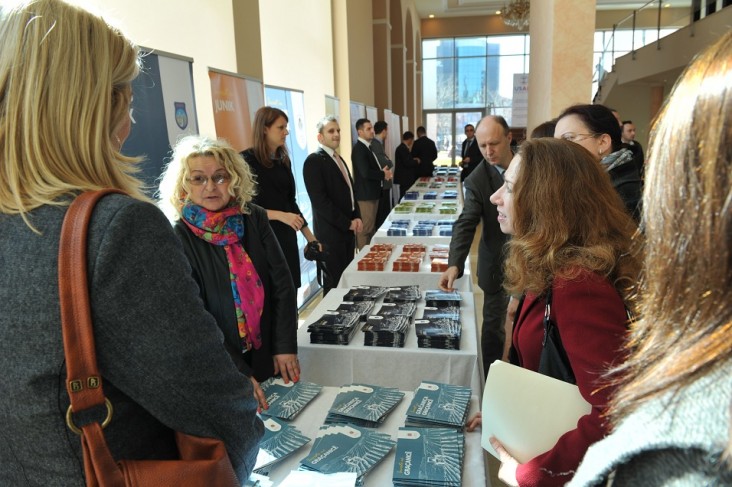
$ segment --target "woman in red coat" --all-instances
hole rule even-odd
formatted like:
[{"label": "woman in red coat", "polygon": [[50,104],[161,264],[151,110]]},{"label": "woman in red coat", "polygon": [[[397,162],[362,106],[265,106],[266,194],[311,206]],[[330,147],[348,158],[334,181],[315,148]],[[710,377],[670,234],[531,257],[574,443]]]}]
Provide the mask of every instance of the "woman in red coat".
[{"label": "woman in red coat", "polygon": [[520,366],[538,372],[544,334],[543,322],[547,297],[551,295],[551,319],[556,325],[580,393],[592,406],[591,412],[579,419],[577,428],[562,435],[553,448],[523,464],[519,464],[505,450],[496,438],[491,442],[501,456],[502,466],[498,476],[510,485],[543,486],[563,485],[571,479],[587,448],[607,434],[607,426],[603,414],[612,391],[602,380],[603,372],[623,359],[622,349],[627,329],[626,303],[635,284],[639,264],[631,249],[631,242],[636,226],[599,163],[584,147],[562,140],[544,138],[524,142],[505,174],[504,185],[490,198],[497,207],[502,232],[512,235],[506,260],[506,288],[513,295],[524,294],[525,298],[517,317],[512,337],[513,355]]}]

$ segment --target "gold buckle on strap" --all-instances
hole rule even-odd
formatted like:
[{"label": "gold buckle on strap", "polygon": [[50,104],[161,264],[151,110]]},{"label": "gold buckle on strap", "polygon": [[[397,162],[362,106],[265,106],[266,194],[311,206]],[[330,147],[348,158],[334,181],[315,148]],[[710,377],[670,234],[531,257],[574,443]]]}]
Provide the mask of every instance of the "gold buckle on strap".
[{"label": "gold buckle on strap", "polygon": [[[82,431],[74,424],[72,416],[72,408],[73,407],[69,406],[66,413],[66,421],[67,425],[72,431],[78,435],[82,435]],[[103,429],[110,423],[113,413],[113,407],[109,399],[105,398],[105,404],[107,411],[107,415],[103,422],[100,424]]]}]

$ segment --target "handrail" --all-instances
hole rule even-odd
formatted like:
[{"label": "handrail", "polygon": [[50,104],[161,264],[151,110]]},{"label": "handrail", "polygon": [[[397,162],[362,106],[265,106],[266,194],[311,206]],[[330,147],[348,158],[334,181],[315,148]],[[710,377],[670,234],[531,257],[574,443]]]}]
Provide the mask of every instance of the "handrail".
[{"label": "handrail", "polygon": [[[597,83],[598,91],[595,96],[599,94],[600,85],[609,68],[613,69],[617,51],[631,53],[634,60],[638,49],[655,42],[659,51],[661,47],[661,39],[672,32],[688,25],[692,25],[694,21],[700,18],[699,13],[702,9],[700,0],[693,0],[674,2],[674,8],[670,10],[671,15],[663,15],[665,1],[651,0],[613,24],[611,36],[606,41],[597,64],[594,68],[593,77],[593,82]],[[630,50],[620,48],[616,43],[620,31],[624,32],[631,31]],[[650,11],[652,8],[656,8],[657,12],[655,25],[641,22],[639,16],[644,12]],[[647,41],[645,33],[652,30],[655,26],[655,37]],[[667,33],[661,32],[668,29]],[[688,5],[688,9],[683,8]],[[638,36],[639,31],[642,35]]]}]

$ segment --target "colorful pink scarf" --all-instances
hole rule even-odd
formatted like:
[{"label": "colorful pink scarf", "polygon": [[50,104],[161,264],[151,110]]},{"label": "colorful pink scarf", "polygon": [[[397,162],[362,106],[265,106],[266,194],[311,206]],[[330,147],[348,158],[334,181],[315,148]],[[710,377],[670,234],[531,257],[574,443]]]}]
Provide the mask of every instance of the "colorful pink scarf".
[{"label": "colorful pink scarf", "polygon": [[241,243],[244,235],[244,219],[237,206],[230,206],[218,212],[213,212],[189,202],[183,207],[182,214],[184,222],[196,236],[214,245],[224,247],[229,267],[229,274],[235,306],[238,329],[243,350],[259,349],[262,343],[261,338],[260,323],[264,300],[264,289],[255,267]]}]

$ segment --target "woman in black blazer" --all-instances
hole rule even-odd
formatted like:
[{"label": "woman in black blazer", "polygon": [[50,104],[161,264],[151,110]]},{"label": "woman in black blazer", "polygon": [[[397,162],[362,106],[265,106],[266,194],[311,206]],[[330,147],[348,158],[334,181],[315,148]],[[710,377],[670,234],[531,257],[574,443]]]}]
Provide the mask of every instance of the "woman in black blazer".
[{"label": "woman in black blazer", "polygon": [[182,243],[206,308],[215,318],[224,335],[226,348],[241,371],[251,377],[261,406],[267,406],[257,382],[279,374],[286,382],[299,380],[300,371],[297,356],[297,310],[295,290],[281,249],[270,227],[265,209],[251,203],[254,190],[254,182],[248,166],[227,142],[189,135],[176,144],[173,157],[166,169],[160,187],[160,206],[175,222],[174,229]]}]

